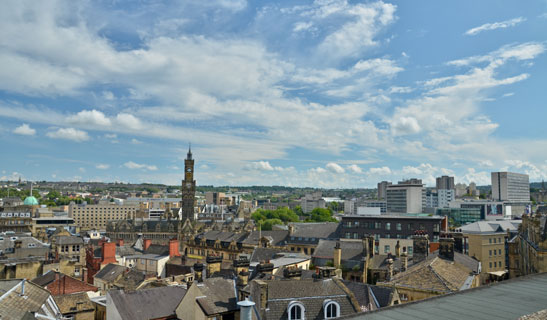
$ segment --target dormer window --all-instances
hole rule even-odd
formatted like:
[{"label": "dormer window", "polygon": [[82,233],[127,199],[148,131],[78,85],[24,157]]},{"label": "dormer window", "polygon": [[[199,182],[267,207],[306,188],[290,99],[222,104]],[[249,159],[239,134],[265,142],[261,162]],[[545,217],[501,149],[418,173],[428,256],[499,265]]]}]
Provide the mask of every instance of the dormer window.
[{"label": "dormer window", "polygon": [[325,300],[323,304],[324,314],[324,319],[332,319],[340,317],[340,307],[338,303],[334,301],[330,300]]},{"label": "dormer window", "polygon": [[290,303],[289,302],[288,310],[289,320],[305,320],[305,309],[303,305],[299,302],[294,301]]}]

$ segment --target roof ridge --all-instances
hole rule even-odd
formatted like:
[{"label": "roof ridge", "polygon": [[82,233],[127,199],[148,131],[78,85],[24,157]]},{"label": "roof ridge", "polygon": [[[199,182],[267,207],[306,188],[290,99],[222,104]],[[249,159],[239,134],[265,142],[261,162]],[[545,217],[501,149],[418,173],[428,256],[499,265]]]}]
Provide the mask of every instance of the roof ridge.
[{"label": "roof ridge", "polygon": [[[429,267],[433,273],[441,282],[450,292],[455,291],[449,287],[446,282],[447,282],[441,275],[436,272],[435,267],[434,269],[432,265],[433,261],[429,266]],[[434,261],[437,261],[438,257],[436,257],[432,260]]]}]

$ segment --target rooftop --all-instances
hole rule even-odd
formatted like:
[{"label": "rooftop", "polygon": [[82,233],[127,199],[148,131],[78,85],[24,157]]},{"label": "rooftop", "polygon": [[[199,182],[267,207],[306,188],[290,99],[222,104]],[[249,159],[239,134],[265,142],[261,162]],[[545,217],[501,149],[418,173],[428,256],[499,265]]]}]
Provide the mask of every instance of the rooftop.
[{"label": "rooftop", "polygon": [[455,293],[391,307],[372,312],[358,314],[349,318],[368,320],[389,320],[398,319],[402,320],[419,319],[451,319],[455,320],[468,319],[486,320],[503,319],[514,319],[543,310],[547,305],[547,273],[542,273],[500,282],[489,286],[484,286]]}]

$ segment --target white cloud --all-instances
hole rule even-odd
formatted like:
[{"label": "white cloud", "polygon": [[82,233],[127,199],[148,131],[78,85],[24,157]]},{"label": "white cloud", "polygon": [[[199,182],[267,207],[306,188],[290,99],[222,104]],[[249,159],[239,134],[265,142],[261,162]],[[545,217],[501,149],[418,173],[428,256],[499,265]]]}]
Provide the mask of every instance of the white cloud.
[{"label": "white cloud", "polygon": [[124,162],[124,166],[129,169],[140,169],[145,170],[154,171],[158,170],[157,166],[153,165],[141,164],[136,163],[132,161],[130,161],[125,163]]},{"label": "white cloud", "polygon": [[131,114],[125,113],[121,113],[116,116],[116,122],[120,125],[129,129],[136,130],[138,130],[142,128],[142,122],[138,118]]},{"label": "white cloud", "polygon": [[98,169],[105,170],[110,168],[110,165],[106,164],[97,164],[95,167]]},{"label": "white cloud", "polygon": [[392,172],[390,168],[386,166],[382,166],[384,167],[373,168],[369,168],[369,170],[368,172],[373,175],[379,175],[381,176],[390,175]]},{"label": "white cloud", "polygon": [[488,23],[481,25],[481,26],[470,29],[465,32],[466,35],[475,35],[481,32],[486,31],[498,29],[502,28],[506,28],[515,26],[521,23],[522,22],[526,21],[526,18],[521,17],[517,17],[519,18],[516,18],[499,22],[492,23]]},{"label": "white cloud", "polygon": [[[4,175],[0,177],[0,180],[5,181],[18,181],[20,177],[22,180],[26,180],[24,176],[21,173],[17,172],[13,172],[9,175]],[[5,174],[5,171],[1,172]]]},{"label": "white cloud", "polygon": [[249,169],[267,171],[273,171],[274,169],[268,161],[259,161],[257,162],[253,162],[247,165],[246,168]]},{"label": "white cloud", "polygon": [[77,124],[93,126],[93,125],[102,126],[111,126],[111,121],[107,118],[103,112],[94,109],[92,110],[83,110],[74,115],[67,117],[67,122],[73,124]]},{"label": "white cloud", "polygon": [[84,167],[80,167],[79,170],[80,172],[85,173],[86,171],[86,169]]},{"label": "white cloud", "polygon": [[36,134],[36,130],[32,128],[27,124],[25,123],[18,127],[13,130],[13,134],[14,133],[22,135],[27,135],[32,136]]},{"label": "white cloud", "polygon": [[298,22],[294,24],[293,31],[296,32],[305,31],[309,29],[313,26],[313,23],[311,22]]},{"label": "white cloud", "polygon": [[139,140],[134,138],[131,140],[131,143],[136,145],[141,144],[142,144],[142,141]]},{"label": "white cloud", "polygon": [[354,173],[359,173],[357,174],[363,173],[363,172],[362,168],[355,164],[350,164],[352,165],[347,166],[347,170]]},{"label": "white cloud", "polygon": [[392,123],[391,127],[395,135],[406,135],[419,133],[421,129],[416,118],[412,117],[399,117]]},{"label": "white cloud", "polygon": [[60,128],[57,130],[46,133],[47,136],[51,138],[58,139],[71,140],[77,142],[81,142],[89,140],[90,138],[87,133],[87,132],[73,128]]},{"label": "white cloud", "polygon": [[330,162],[325,166],[327,167],[325,168],[334,173],[340,174],[345,172],[345,171],[341,166],[336,163],[332,162]]}]

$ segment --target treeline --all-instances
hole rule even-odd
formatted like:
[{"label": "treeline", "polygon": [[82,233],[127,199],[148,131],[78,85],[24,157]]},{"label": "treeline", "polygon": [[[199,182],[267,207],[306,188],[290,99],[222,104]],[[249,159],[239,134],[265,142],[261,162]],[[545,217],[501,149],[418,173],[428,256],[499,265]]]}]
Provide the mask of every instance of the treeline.
[{"label": "treeline", "polygon": [[261,230],[272,230],[273,225],[283,225],[292,222],[338,222],[332,215],[332,211],[328,209],[317,208],[308,213],[303,212],[300,206],[297,206],[294,211],[286,207],[282,207],[275,210],[269,210],[259,209],[252,214],[252,218],[258,226],[260,226]]}]

